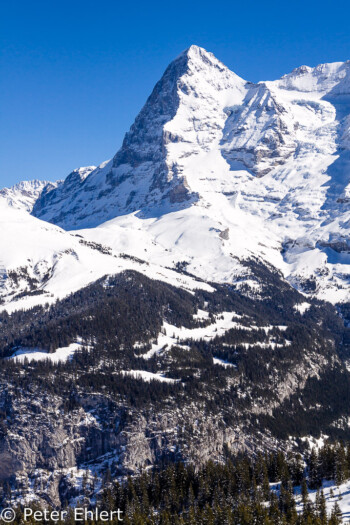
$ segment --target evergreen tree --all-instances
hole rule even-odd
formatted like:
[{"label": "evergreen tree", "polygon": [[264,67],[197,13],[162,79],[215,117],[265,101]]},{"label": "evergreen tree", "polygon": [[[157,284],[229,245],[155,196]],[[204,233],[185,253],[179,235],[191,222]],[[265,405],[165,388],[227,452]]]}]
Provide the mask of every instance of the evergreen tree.
[{"label": "evergreen tree", "polygon": [[320,524],[323,525],[327,525],[327,518],[326,501],[323,490],[322,489],[320,493],[319,491],[318,499],[316,501],[316,511],[318,516],[320,520]]},{"label": "evergreen tree", "polygon": [[317,453],[314,447],[311,452],[310,456],[308,460],[308,484],[311,489],[316,489],[321,487],[322,483],[322,475],[319,460]]},{"label": "evergreen tree", "polygon": [[332,510],[329,522],[329,525],[340,525],[342,522],[342,513],[339,506],[337,502],[336,501]]},{"label": "evergreen tree", "polygon": [[334,478],[337,485],[338,486],[346,480],[349,476],[349,471],[346,454],[345,449],[342,443],[339,443],[335,450],[334,476]]}]

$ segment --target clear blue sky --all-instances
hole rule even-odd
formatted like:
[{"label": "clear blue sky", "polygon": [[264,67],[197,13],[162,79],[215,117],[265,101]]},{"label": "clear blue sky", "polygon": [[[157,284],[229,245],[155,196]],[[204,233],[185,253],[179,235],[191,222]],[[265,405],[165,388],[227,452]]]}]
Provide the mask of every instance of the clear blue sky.
[{"label": "clear blue sky", "polygon": [[75,167],[100,163],[114,155],[121,144],[124,135],[169,62],[192,43],[208,49],[239,75],[248,80],[274,79],[302,64],[314,66],[322,62],[350,60],[350,4],[345,1],[262,1],[208,0],[146,1],[73,0],[29,1],[2,2],[0,9],[0,187],[34,178],[54,180],[65,177]]}]

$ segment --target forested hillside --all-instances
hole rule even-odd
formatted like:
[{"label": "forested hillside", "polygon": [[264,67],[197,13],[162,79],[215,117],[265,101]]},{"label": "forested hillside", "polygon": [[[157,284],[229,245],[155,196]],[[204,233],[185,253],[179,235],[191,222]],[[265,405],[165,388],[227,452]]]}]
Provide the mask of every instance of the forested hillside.
[{"label": "forested hillside", "polygon": [[[135,474],[146,467],[160,465],[165,462],[193,462],[197,467],[210,459],[221,462],[226,454],[257,453],[280,448],[285,451],[298,449],[297,438],[325,433],[332,438],[349,439],[348,427],[350,383],[346,365],[348,358],[348,330],[332,305],[312,299],[307,301],[273,269],[253,261],[248,264],[260,286],[256,288],[211,283],[212,292],[199,289],[192,293],[130,271],[104,278],[56,303],[10,314],[0,313],[1,332],[0,455],[2,479],[16,487],[15,498],[35,498],[60,506],[77,493],[74,469],[83,470],[88,474],[92,469],[100,480],[105,468],[113,461],[115,475]],[[65,358],[58,358],[63,349],[69,350]]]}]

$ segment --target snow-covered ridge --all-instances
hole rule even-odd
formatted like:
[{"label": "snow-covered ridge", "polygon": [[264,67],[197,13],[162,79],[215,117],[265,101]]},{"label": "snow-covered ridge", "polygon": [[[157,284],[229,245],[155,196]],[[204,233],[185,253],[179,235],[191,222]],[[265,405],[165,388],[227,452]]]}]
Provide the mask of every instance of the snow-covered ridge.
[{"label": "snow-covered ridge", "polygon": [[335,95],[350,94],[350,60],[343,62],[338,62],[321,64],[313,68],[306,66],[302,66],[295,69],[290,73],[282,77],[277,83],[282,88],[295,90],[303,92],[315,92],[326,93]]},{"label": "snow-covered ridge", "polygon": [[9,206],[5,201],[0,201],[0,297],[4,303],[0,306],[10,312],[23,308],[27,309],[39,304],[53,303],[57,299],[61,299],[74,292],[107,275],[117,274],[129,269],[137,271],[155,279],[165,281],[171,284],[191,291],[199,287],[212,292],[212,287],[205,282],[201,282],[190,276],[184,275],[156,263],[147,263],[123,254],[107,246],[90,242],[81,235],[67,232],[56,226],[37,219],[26,212]]},{"label": "snow-covered ridge", "polygon": [[35,203],[42,194],[44,192],[50,191],[56,188],[62,181],[53,182],[37,180],[33,180],[31,181],[23,181],[9,188],[4,188],[0,190],[0,199],[4,199],[7,203],[10,206],[17,209],[23,209],[29,212],[31,212]]}]

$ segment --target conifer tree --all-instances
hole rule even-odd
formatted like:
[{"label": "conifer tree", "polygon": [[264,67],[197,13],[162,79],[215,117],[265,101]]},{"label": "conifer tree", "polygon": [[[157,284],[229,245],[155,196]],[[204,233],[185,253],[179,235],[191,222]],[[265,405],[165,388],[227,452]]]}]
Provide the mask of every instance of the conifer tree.
[{"label": "conifer tree", "polygon": [[342,522],[342,513],[340,509],[339,505],[336,501],[332,510],[329,522],[329,525],[340,525]]},{"label": "conifer tree", "polygon": [[349,473],[347,461],[346,455],[344,447],[342,443],[340,443],[336,448],[335,453],[334,474],[334,478],[337,486],[338,486],[349,477]]},{"label": "conifer tree", "polygon": [[319,494],[319,496],[318,500],[316,504],[316,511],[318,516],[320,520],[320,524],[323,525],[327,525],[327,518],[326,501],[323,490],[321,490]]},{"label": "conifer tree", "polygon": [[320,467],[319,460],[317,453],[313,447],[308,462],[308,484],[311,489],[316,489],[321,487],[322,481],[322,476]]}]

